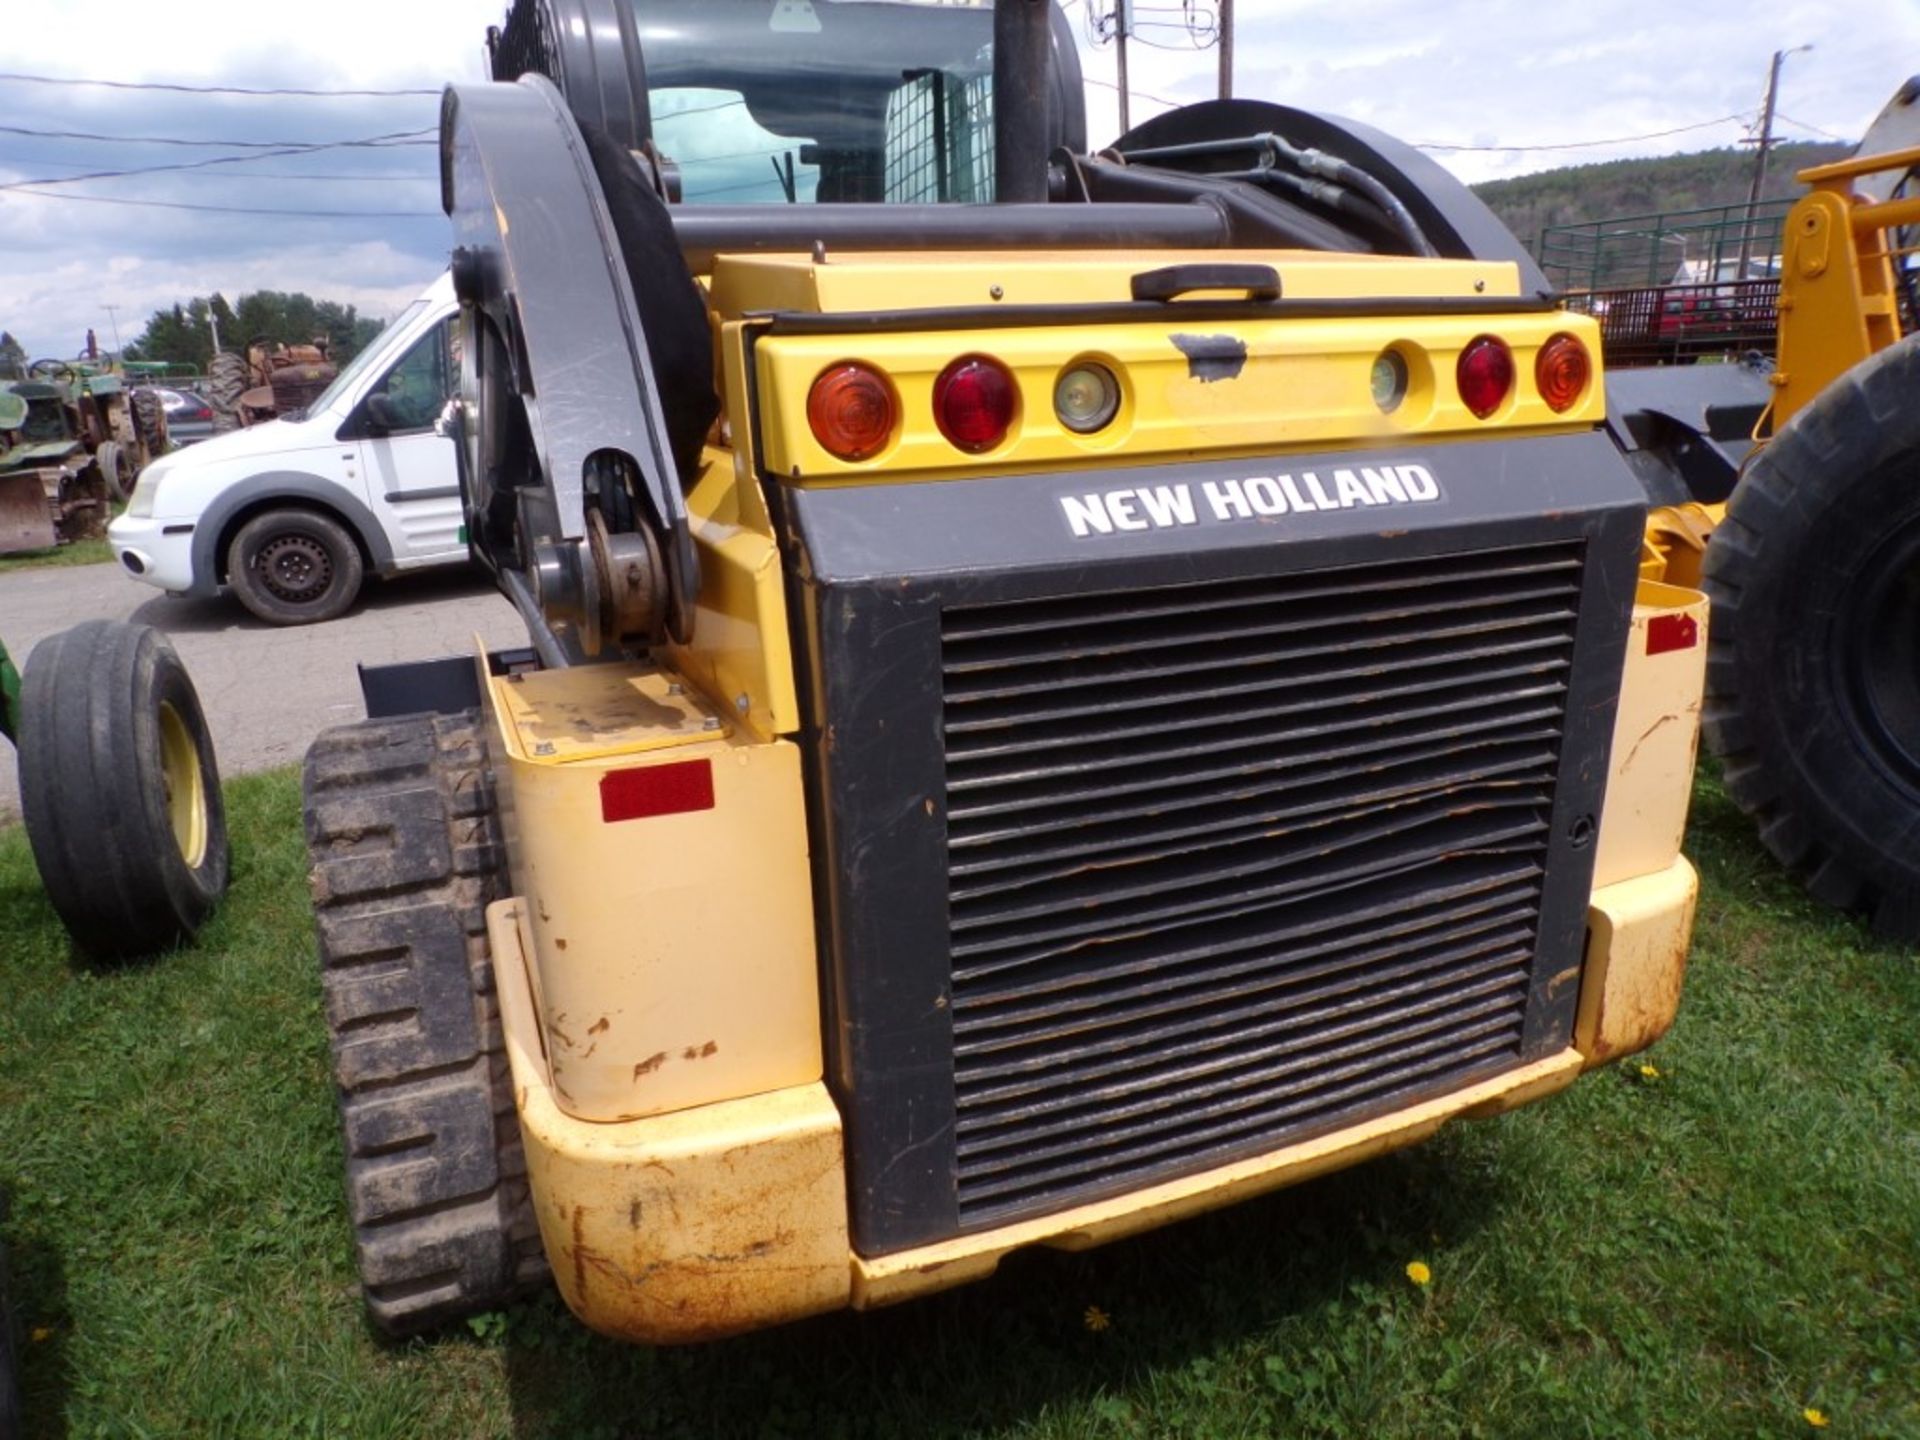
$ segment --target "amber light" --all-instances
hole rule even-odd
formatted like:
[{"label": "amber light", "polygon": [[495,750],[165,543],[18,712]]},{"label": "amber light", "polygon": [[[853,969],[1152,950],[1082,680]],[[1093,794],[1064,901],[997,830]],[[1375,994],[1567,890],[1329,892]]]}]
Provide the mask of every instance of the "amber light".
[{"label": "amber light", "polygon": [[880,453],[888,444],[898,424],[898,406],[891,386],[877,371],[863,364],[845,363],[827,370],[816,379],[808,397],[807,412],[811,432],[823,448],[843,461],[864,461]]},{"label": "amber light", "polygon": [[1514,366],[1511,351],[1505,343],[1492,336],[1481,336],[1469,343],[1461,353],[1456,370],[1457,385],[1462,401],[1477,418],[1484,420],[1500,408],[1512,390],[1514,382]]},{"label": "amber light", "polygon": [[951,363],[935,381],[933,397],[935,419],[943,435],[956,447],[971,454],[993,449],[1004,441],[1013,423],[1017,407],[1017,390],[1012,376],[996,361],[982,356],[968,356]]},{"label": "amber light", "polygon": [[1568,333],[1557,333],[1541,347],[1536,360],[1535,375],[1538,391],[1549,407],[1557,413],[1563,413],[1572,408],[1585,392],[1591,379],[1592,369],[1588,351],[1580,340]]}]

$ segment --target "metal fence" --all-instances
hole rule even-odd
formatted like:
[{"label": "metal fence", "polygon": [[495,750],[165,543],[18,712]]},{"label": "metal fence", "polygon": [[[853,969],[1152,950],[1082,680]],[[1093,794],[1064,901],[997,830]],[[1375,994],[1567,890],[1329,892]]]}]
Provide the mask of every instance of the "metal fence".
[{"label": "metal fence", "polygon": [[1544,228],[1541,233],[1536,254],[1549,279],[1565,291],[1587,291],[1678,283],[1741,283],[1770,275],[1791,199],[1761,202],[1750,211],[1745,204],[1667,211]]},{"label": "metal fence", "polygon": [[1568,292],[1561,297],[1568,308],[1590,314],[1599,320],[1605,357],[1608,365],[1685,364],[1707,357],[1774,351],[1780,286],[1777,278],[1705,285],[1620,287]]}]

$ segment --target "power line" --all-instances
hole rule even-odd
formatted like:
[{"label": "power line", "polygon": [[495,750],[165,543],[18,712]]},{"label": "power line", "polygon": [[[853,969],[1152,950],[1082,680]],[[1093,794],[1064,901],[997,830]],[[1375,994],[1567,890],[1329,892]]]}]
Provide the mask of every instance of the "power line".
[{"label": "power line", "polygon": [[[187,169],[179,178],[196,178],[244,180],[258,179],[288,181],[344,181],[411,184],[438,183],[438,176],[430,171],[401,174],[392,173],[352,172],[249,171],[233,176],[210,175]],[[54,179],[0,183],[0,192],[19,188],[26,193],[38,193],[33,187],[88,178],[111,178],[148,173],[143,171],[106,172],[102,175],[86,176],[76,175]],[[234,158],[263,159],[269,156]]]},{"label": "power line", "polygon": [[1783,112],[1776,112],[1776,118],[1827,139],[1842,143],[1853,143],[1848,137],[1842,136],[1787,115]]},{"label": "power line", "polygon": [[1661,138],[1730,123],[1746,124],[1746,117],[1737,114],[1689,125],[1644,134],[1557,144],[1507,145],[1475,145],[1415,142],[1415,149],[1451,152],[1512,152],[1555,151],[1602,147]]},{"label": "power line", "polygon": [[76,202],[209,213],[278,216],[311,218],[445,219],[438,211],[359,211],[282,209],[228,206],[192,203],[62,194],[27,191],[18,193],[27,197],[54,202]]},{"label": "power line", "polygon": [[[1132,97],[1146,99],[1170,108],[1180,108],[1189,102],[1173,100],[1130,86],[1129,93]],[[1088,75],[1083,77],[1086,83],[1098,85],[1108,89],[1118,91],[1119,87],[1116,83],[1104,80],[1094,76]]]},{"label": "power line", "polygon": [[196,85],[162,82],[134,82],[74,77],[59,77],[0,71],[0,81],[55,86],[89,86],[131,91],[158,91],[183,94],[270,97],[284,96],[317,98],[439,96],[440,89],[337,89],[253,88],[217,85]]},{"label": "power line", "polygon": [[94,180],[115,179],[163,173],[189,172],[212,167],[294,156],[345,148],[388,149],[404,144],[422,143],[408,138],[431,131],[399,132],[357,140],[289,144],[281,148],[260,151],[246,155],[216,157],[199,161],[91,172],[59,177],[23,180],[0,184],[0,191],[19,190]]},{"label": "power line", "polygon": [[[156,144],[194,147],[274,150],[312,147],[316,142],[292,140],[261,141],[154,136],[127,136],[80,132],[44,130],[0,124],[0,133],[31,137],[105,142],[119,144]],[[332,146],[349,145],[377,145],[438,144],[437,140],[411,139],[416,136],[437,136],[437,126],[405,132],[394,132],[394,136],[355,141],[321,142]]]}]

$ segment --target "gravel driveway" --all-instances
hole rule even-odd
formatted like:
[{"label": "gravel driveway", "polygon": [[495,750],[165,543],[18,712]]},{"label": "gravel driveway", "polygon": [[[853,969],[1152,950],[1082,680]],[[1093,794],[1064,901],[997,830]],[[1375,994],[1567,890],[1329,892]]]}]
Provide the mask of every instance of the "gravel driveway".
[{"label": "gravel driveway", "polygon": [[[191,673],[211,727],[224,777],[296,763],[319,730],[363,716],[356,666],[470,653],[476,632],[490,649],[525,645],[525,631],[514,611],[479,571],[460,567],[370,585],[351,614],[328,624],[295,628],[266,627],[233,601],[175,599],[126,578],[111,564],[0,573],[0,633],[16,663],[24,666],[39,639],[92,618],[128,619],[152,625],[168,635]],[[10,754],[0,752],[0,821],[18,818],[17,771]]]}]

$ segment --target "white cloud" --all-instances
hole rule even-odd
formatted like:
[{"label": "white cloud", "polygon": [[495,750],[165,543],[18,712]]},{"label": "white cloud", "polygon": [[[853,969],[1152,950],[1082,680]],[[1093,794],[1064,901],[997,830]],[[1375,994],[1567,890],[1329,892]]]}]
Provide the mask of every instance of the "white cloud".
[{"label": "white cloud", "polygon": [[[1510,0],[1436,6],[1429,0],[1239,0],[1238,94],[1358,119],[1405,140],[1478,147],[1611,139],[1615,144],[1577,150],[1435,152],[1439,161],[1469,182],[1569,163],[1736,143],[1744,130],[1736,123],[1643,141],[1621,139],[1757,110],[1771,52],[1812,41],[1814,50],[1790,57],[1782,80],[1782,134],[1856,136],[1920,60],[1920,4],[1913,0],[1688,0],[1619,0],[1600,6]],[[137,326],[151,310],[218,288],[231,297],[252,288],[298,289],[375,309],[399,305],[436,270],[448,242],[433,183],[433,149],[423,146],[391,151],[339,150],[274,168],[383,179],[240,181],[266,163],[89,184],[73,191],[173,203],[412,212],[419,220],[306,220],[111,206],[0,194],[0,322],[40,353],[70,351],[113,303],[124,325]],[[204,0],[187,10],[139,0],[46,0],[8,29],[5,68],[26,73],[261,87],[424,89],[483,78],[483,32],[503,15],[506,0],[330,0],[294,13],[231,0]],[[0,83],[0,106],[10,124],[114,134],[185,134],[297,139],[346,138],[435,125],[435,97],[299,100],[142,94]],[[207,150],[68,142],[0,135],[0,181],[204,159]],[[1135,123],[1174,103],[1212,97],[1215,52],[1136,46],[1132,50]],[[1084,50],[1091,141],[1103,145],[1117,133],[1114,57],[1110,47]],[[1078,28],[1084,5],[1067,6]]]}]

